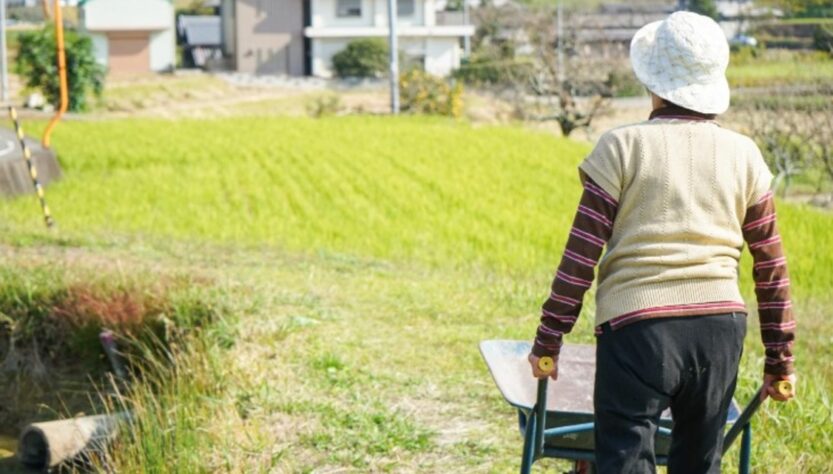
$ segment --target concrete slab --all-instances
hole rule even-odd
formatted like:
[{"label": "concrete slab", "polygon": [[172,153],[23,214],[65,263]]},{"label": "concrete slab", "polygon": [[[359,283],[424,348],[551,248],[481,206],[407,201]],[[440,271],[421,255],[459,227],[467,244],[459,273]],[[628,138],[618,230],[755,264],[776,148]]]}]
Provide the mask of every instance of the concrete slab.
[{"label": "concrete slab", "polygon": [[[12,129],[0,127],[0,196],[11,197],[33,193],[34,189],[27,166],[23,157],[23,153],[15,133]],[[25,140],[32,153],[33,161],[36,167],[39,181],[43,187],[61,177],[61,171],[54,152],[41,146],[40,142],[30,139]]]}]

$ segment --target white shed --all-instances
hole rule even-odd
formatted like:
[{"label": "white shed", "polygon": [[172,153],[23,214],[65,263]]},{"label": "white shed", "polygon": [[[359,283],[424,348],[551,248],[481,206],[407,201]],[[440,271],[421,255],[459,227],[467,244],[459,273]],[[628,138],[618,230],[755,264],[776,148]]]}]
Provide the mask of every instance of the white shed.
[{"label": "white shed", "polygon": [[174,6],[170,0],[81,0],[80,5],[80,28],[91,36],[97,61],[106,67],[110,73],[119,74],[172,70],[175,65],[175,38]]}]

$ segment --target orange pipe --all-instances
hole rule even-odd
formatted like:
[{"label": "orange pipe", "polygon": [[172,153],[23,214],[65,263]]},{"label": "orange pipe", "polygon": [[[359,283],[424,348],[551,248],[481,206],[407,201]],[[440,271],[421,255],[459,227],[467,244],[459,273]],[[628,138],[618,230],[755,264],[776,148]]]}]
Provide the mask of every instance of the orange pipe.
[{"label": "orange pipe", "polygon": [[59,75],[60,83],[60,106],[55,116],[52,118],[43,134],[42,143],[44,147],[50,148],[50,136],[54,128],[66,112],[68,107],[68,91],[64,42],[64,36],[62,14],[60,0],[54,0],[54,16],[56,36]]}]

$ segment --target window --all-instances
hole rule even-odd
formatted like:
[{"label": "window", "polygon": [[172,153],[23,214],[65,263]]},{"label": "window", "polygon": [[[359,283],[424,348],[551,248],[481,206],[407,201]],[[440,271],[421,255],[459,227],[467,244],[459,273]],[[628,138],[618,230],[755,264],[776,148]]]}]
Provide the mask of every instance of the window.
[{"label": "window", "polygon": [[411,16],[414,14],[415,6],[415,0],[397,0],[397,13],[399,17]]},{"label": "window", "polygon": [[361,0],[337,0],[337,11],[336,13],[337,17],[361,17],[362,13],[361,8]]}]

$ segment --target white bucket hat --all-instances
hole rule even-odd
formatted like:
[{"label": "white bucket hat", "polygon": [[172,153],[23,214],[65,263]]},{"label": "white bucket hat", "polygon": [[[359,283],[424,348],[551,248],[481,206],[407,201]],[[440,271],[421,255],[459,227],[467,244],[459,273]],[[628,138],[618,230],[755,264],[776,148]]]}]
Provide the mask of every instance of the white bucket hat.
[{"label": "white bucket hat", "polygon": [[715,21],[708,17],[684,11],[671,14],[666,20],[651,23],[638,30],[630,44],[630,60],[637,78],[654,94],[676,105],[705,114],[720,114],[728,110],[730,99],[729,87],[725,74],[729,61],[729,46],[723,31]]}]

